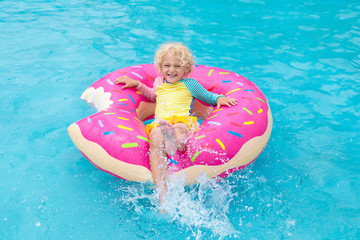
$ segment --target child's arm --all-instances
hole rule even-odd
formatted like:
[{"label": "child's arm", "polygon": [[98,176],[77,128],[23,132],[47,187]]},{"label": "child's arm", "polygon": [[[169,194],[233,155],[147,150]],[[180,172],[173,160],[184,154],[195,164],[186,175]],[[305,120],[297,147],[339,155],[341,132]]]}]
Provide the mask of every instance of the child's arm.
[{"label": "child's arm", "polygon": [[121,88],[124,89],[134,87],[138,90],[139,90],[140,93],[151,101],[155,103],[156,99],[155,91],[160,82],[161,79],[156,79],[154,83],[153,88],[150,88],[145,85],[139,81],[133,79],[127,76],[120,76],[122,77],[118,77],[115,81],[116,84],[121,84],[119,83],[126,84]]},{"label": "child's arm", "polygon": [[194,97],[209,104],[214,105],[212,106],[217,105],[218,108],[223,105],[229,106],[230,107],[237,104],[237,100],[233,98],[229,98],[222,95],[216,94],[209,91],[204,88],[200,83],[193,79],[186,79],[188,80],[184,81],[185,84],[188,89],[193,96]]}]

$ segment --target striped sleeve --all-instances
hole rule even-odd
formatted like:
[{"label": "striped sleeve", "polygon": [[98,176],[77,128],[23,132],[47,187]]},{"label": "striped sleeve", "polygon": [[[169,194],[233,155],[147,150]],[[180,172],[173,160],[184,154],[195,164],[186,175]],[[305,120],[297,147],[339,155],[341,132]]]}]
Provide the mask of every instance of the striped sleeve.
[{"label": "striped sleeve", "polygon": [[183,82],[193,97],[202,101],[208,104],[215,105],[217,104],[217,99],[223,95],[216,94],[209,91],[204,88],[200,83],[193,79],[189,78],[190,79],[185,79]]}]

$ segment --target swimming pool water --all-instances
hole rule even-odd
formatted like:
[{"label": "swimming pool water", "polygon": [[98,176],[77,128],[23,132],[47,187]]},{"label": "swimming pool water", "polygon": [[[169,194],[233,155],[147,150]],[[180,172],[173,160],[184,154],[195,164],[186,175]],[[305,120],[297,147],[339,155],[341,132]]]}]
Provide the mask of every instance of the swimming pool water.
[{"label": "swimming pool water", "polygon": [[[360,120],[360,2],[355,0],[322,1],[318,0],[294,1],[269,0],[145,1],[42,1],[5,1],[0,2],[0,191],[0,239],[261,239],[360,239],[360,182],[359,178]],[[168,213],[162,216],[158,212],[154,191],[149,185],[129,182],[114,177],[95,168],[80,154],[67,135],[67,125],[94,113],[92,109],[79,99],[82,92],[93,82],[105,74],[122,67],[153,62],[153,54],[160,44],[168,41],[181,41],[191,48],[198,64],[214,66],[236,72],[255,82],[268,98],[274,118],[274,127],[268,146],[253,164],[223,180],[211,182],[204,177],[200,184],[184,187],[179,180],[172,184],[167,205]]]}]

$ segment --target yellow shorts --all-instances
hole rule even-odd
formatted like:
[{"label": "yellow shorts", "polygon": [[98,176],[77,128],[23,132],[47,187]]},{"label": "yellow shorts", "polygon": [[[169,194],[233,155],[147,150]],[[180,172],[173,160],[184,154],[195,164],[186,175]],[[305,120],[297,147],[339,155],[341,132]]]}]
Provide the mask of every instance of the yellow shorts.
[{"label": "yellow shorts", "polygon": [[[170,116],[172,117],[163,118],[163,120],[165,120],[172,124],[173,125],[177,123],[184,123],[188,126],[191,131],[195,131],[198,129],[199,125],[197,122],[197,117],[189,116]],[[151,131],[151,130],[156,127],[159,127],[159,123],[155,121],[154,122],[147,125],[146,126],[146,130],[149,135]]]}]

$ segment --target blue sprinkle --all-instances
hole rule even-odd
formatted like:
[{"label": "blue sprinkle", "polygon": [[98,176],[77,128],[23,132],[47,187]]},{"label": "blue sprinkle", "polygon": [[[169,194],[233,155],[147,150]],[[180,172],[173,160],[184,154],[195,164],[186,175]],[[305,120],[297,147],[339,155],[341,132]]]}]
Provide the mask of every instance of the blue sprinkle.
[{"label": "blue sprinkle", "polygon": [[169,158],[169,161],[174,164],[177,165],[179,164],[177,161]]},{"label": "blue sprinkle", "polygon": [[98,120],[98,123],[100,127],[104,127],[104,126],[101,120]]},{"label": "blue sprinkle", "polygon": [[222,83],[227,83],[231,82],[231,80],[223,80]]},{"label": "blue sprinkle", "polygon": [[210,121],[207,123],[211,124],[220,126],[218,125],[222,125],[221,124],[220,122]]},{"label": "blue sprinkle", "polygon": [[198,66],[195,62],[194,64],[197,69]]},{"label": "blue sprinkle", "polygon": [[128,95],[131,100],[133,103],[134,105],[135,103],[131,95]]},{"label": "blue sprinkle", "polygon": [[116,132],[112,131],[110,131],[102,133],[105,135],[114,134]]},{"label": "blue sprinkle", "polygon": [[255,92],[255,90],[249,89],[245,89],[247,90],[243,90],[246,91],[251,92]]},{"label": "blue sprinkle", "polygon": [[87,122],[90,123],[91,121],[90,117],[87,117]]},{"label": "blue sprinkle", "polygon": [[242,135],[236,132],[232,131],[229,131],[227,132],[238,137],[242,138]]},{"label": "blue sprinkle", "polygon": [[115,103],[117,104],[127,106],[127,104],[123,103]]},{"label": "blue sprinkle", "polygon": [[114,85],[114,81],[113,83],[110,79],[108,79],[106,80],[108,84],[113,85]]},{"label": "blue sprinkle", "polygon": [[136,113],[136,111],[132,109],[128,109],[131,111]]}]

